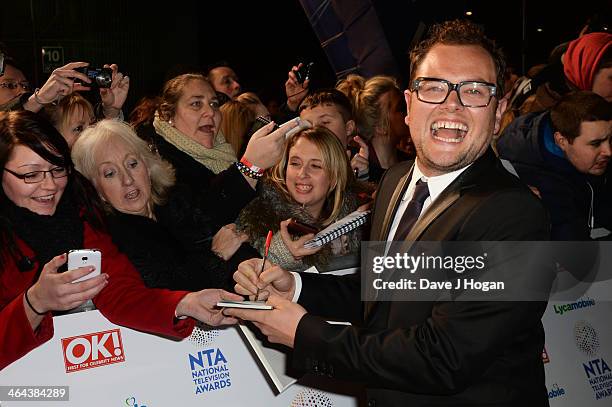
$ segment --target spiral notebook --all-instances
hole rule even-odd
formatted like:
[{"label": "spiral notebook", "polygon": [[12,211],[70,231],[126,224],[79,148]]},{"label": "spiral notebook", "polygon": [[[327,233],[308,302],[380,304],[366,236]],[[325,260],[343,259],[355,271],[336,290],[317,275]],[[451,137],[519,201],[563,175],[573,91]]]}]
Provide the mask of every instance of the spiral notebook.
[{"label": "spiral notebook", "polygon": [[366,223],[368,217],[371,211],[354,211],[343,218],[329,225],[328,227],[317,233],[315,237],[304,244],[304,248],[316,248],[328,243]]}]

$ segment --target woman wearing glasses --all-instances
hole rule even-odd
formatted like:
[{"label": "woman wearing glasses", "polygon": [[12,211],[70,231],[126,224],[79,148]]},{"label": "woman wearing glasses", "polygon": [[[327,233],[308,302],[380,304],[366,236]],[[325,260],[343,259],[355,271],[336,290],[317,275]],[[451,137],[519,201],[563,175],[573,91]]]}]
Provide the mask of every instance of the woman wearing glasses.
[{"label": "woman wearing glasses", "polygon": [[13,60],[5,56],[4,59],[4,74],[0,78],[0,111],[6,111],[22,107],[21,96],[30,91],[30,85],[22,71],[17,66]]},{"label": "woman wearing glasses", "polygon": [[[0,193],[0,332],[9,333],[0,342],[0,370],[53,336],[52,312],[73,309],[91,298],[102,314],[114,323],[149,332],[180,338],[189,335],[194,325],[193,319],[177,319],[184,316],[191,316],[212,325],[236,322],[230,318],[226,318],[213,308],[219,299],[224,298],[237,300],[239,296],[219,290],[205,290],[194,293],[146,288],[137,272],[125,256],[117,250],[104,230],[101,206],[94,189],[73,167],[67,143],[51,125],[30,111],[0,113],[0,168],[2,172],[2,186]],[[94,270],[88,266],[60,273],[66,264],[66,251],[81,248],[98,248],[103,254],[101,274],[81,282],[73,282]]]}]

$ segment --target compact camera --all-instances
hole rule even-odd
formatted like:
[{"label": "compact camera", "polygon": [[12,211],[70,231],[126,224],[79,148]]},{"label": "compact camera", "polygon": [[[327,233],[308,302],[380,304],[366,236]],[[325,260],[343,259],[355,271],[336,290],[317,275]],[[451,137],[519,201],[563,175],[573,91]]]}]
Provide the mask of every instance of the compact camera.
[{"label": "compact camera", "polygon": [[310,79],[311,72],[313,65],[314,67],[314,62],[308,62],[310,63],[302,64],[302,65],[298,70],[294,71],[296,78],[298,83],[303,84],[306,80]]},{"label": "compact camera", "polygon": [[[83,86],[94,88],[110,88],[112,83],[112,68],[95,68],[83,67],[81,68],[75,68],[75,70],[84,74],[91,80],[91,83],[82,83]],[[81,83],[78,79],[74,83]]]}]

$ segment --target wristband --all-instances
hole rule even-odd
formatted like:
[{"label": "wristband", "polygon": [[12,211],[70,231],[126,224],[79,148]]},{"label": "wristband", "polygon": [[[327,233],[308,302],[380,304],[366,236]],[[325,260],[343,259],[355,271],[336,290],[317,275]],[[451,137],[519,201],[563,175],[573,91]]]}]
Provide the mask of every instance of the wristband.
[{"label": "wristband", "polygon": [[235,162],[235,164],[239,171],[244,175],[250,178],[255,180],[259,180],[263,175],[265,173],[261,172],[257,172],[253,170],[241,162]]},{"label": "wristband", "polygon": [[254,172],[263,174],[265,170],[251,163],[246,157],[247,156],[243,156],[240,161],[241,163],[245,165]]},{"label": "wristband", "polygon": [[47,313],[42,313],[37,311],[32,305],[28,297],[28,293],[29,287],[25,292],[24,294],[26,302],[31,309],[34,313],[41,316],[46,314]]}]

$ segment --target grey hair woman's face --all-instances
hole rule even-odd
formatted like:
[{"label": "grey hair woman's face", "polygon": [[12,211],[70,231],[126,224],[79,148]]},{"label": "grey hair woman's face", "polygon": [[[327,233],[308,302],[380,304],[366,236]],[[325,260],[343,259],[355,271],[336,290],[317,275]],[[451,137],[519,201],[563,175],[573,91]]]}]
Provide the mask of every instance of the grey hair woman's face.
[{"label": "grey hair woman's face", "polygon": [[150,171],[140,155],[123,142],[114,141],[105,145],[104,149],[98,149],[94,155],[95,165],[94,183],[102,199],[117,210],[123,213],[150,217],[152,202]]}]

